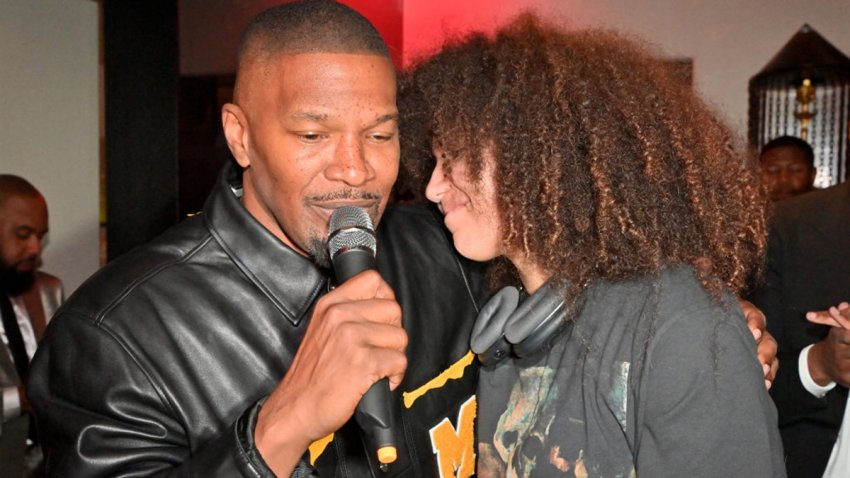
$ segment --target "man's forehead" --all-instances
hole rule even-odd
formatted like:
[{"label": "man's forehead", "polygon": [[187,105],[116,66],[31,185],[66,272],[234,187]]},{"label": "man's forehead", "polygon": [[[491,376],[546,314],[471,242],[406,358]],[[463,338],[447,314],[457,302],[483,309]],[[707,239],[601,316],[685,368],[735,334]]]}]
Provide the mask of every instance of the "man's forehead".
[{"label": "man's forehead", "polygon": [[14,220],[15,222],[40,220],[47,212],[46,203],[41,196],[26,196],[16,195],[8,198],[0,207],[0,214],[6,219]]},{"label": "man's forehead", "polygon": [[762,156],[763,162],[769,162],[782,159],[783,160],[792,160],[804,162],[807,162],[806,153],[797,147],[791,146],[779,146],[766,151]]},{"label": "man's forehead", "polygon": [[316,120],[333,116],[348,108],[358,108],[371,122],[382,116],[383,121],[397,117],[397,97],[395,72],[390,61],[376,55],[315,53],[309,54],[288,55],[282,58],[276,69],[270,71],[264,86],[257,91],[263,104],[270,105],[274,98],[278,98],[277,107],[285,110],[287,115],[296,114]]},{"label": "man's forehead", "polygon": [[282,53],[270,57],[264,64],[267,74],[284,74],[290,71],[307,69],[312,71],[321,72],[331,70],[340,65],[363,65],[372,68],[384,68],[386,72],[391,72],[395,79],[395,69],[390,58],[370,53],[361,53],[320,51],[316,52]]},{"label": "man's forehead", "polygon": [[326,82],[334,75],[338,78],[352,73],[368,71],[370,83],[377,88],[382,88],[386,91],[388,99],[394,103],[396,98],[396,72],[390,59],[382,56],[370,53],[342,53],[322,51],[316,52],[282,53],[253,61],[241,68],[237,80],[236,102],[244,106],[250,102],[266,103],[271,96],[285,88],[290,92],[304,92],[311,89],[321,91],[323,96],[330,96],[324,89],[329,86]]}]

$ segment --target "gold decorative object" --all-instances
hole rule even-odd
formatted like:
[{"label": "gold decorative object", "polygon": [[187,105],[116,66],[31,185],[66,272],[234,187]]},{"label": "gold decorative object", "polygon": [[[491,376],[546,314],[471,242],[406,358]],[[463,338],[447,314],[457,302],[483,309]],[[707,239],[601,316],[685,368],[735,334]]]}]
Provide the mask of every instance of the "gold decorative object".
[{"label": "gold decorative object", "polygon": [[804,141],[808,140],[808,134],[809,126],[813,117],[818,113],[814,110],[810,110],[810,104],[815,100],[816,94],[816,88],[812,84],[810,79],[806,78],[796,90],[796,101],[800,105],[799,109],[793,115],[801,122],[800,137]]}]

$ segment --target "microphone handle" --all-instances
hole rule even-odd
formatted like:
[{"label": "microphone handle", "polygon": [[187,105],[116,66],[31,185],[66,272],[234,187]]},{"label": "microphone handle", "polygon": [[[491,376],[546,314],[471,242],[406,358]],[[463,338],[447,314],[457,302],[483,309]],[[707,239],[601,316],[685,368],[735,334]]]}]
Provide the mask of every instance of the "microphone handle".
[{"label": "microphone handle", "polygon": [[[363,396],[356,409],[355,418],[359,426],[366,436],[368,445],[376,450],[377,457],[382,469],[397,459],[396,443],[393,431],[394,427],[394,418],[391,405],[393,403],[389,388],[388,378],[383,378],[373,384]],[[337,279],[337,283],[341,284],[362,271],[375,268],[375,262],[374,253],[367,248],[354,247],[336,255],[333,261],[334,272]]]},{"label": "microphone handle", "polygon": [[356,410],[355,417],[358,424],[367,436],[367,442],[376,449],[378,460],[382,466],[396,461],[397,455],[393,430],[393,417],[390,405],[392,401],[389,388],[388,378],[383,378],[373,384],[361,399]]},{"label": "microphone handle", "polygon": [[337,284],[341,284],[361,272],[367,270],[376,268],[375,262],[374,253],[366,247],[355,246],[341,252],[336,255],[333,260],[333,268]]}]

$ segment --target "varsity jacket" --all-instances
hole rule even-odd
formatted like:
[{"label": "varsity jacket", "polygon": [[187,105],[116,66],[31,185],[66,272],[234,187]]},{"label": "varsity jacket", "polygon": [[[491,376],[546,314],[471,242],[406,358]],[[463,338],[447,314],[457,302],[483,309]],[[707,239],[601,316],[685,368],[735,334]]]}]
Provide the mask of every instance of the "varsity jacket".
[{"label": "varsity jacket", "polygon": [[[123,256],[96,273],[65,303],[51,323],[30,371],[29,398],[35,409],[50,476],[141,476],[258,477],[273,476],[253,444],[253,429],[258,407],[283,377],[306,330],[315,301],[329,289],[328,273],[280,242],[242,207],[239,170],[228,164],[201,213],[179,223],[156,240]],[[386,211],[378,230],[378,269],[394,290],[403,312],[403,324],[409,335],[408,368],[402,383],[393,394],[400,456],[385,472],[379,470],[352,420],[330,438],[313,444],[296,473],[338,477],[469,476],[474,473],[475,388],[478,372],[467,343],[482,291],[480,268],[457,257],[437,215],[421,206],[403,206]]]}]

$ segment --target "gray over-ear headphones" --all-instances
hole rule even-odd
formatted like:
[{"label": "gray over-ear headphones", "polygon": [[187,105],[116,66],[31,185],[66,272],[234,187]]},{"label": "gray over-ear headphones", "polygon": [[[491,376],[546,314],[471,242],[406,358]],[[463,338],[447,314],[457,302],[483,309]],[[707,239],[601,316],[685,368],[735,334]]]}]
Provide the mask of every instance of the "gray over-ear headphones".
[{"label": "gray over-ear headphones", "polygon": [[520,358],[551,349],[552,344],[566,327],[566,308],[563,298],[551,290],[548,282],[520,304],[520,291],[514,287],[505,287],[494,295],[482,308],[477,317],[472,331],[471,348],[483,365],[490,365],[498,362],[512,354]]}]

